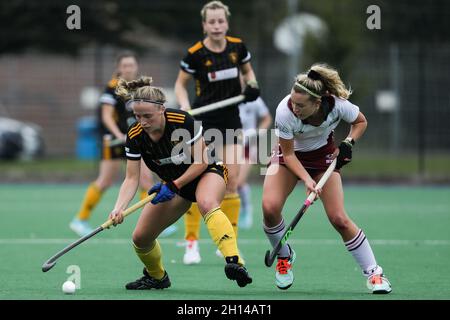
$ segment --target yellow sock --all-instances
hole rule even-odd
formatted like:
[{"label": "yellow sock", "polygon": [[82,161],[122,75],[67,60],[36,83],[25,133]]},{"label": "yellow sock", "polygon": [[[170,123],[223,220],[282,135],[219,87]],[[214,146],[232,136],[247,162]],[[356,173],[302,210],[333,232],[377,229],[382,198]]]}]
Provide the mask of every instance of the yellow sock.
[{"label": "yellow sock", "polygon": [[220,250],[224,257],[237,256],[240,258],[238,263],[243,264],[243,262],[239,254],[236,238],[232,226],[230,222],[223,212],[220,207],[211,210],[205,215],[204,219],[210,235],[212,239]]},{"label": "yellow sock", "polygon": [[165,273],[164,267],[163,266],[161,256],[162,258],[162,252],[158,241],[156,239],[150,249],[143,249],[136,247],[133,242],[133,245],[136,253],[139,258],[143,263],[149,275],[154,278],[158,280],[162,279]]},{"label": "yellow sock", "polygon": [[198,207],[196,203],[192,203],[191,207],[190,208],[185,214],[185,219],[184,217],[185,225],[185,239],[188,240],[197,240],[199,239],[200,227],[201,217],[202,217]]},{"label": "yellow sock", "polygon": [[140,200],[142,200],[148,196],[148,191],[143,189],[141,189],[140,194]]},{"label": "yellow sock", "polygon": [[226,194],[221,204],[221,208],[229,220],[234,230],[237,239],[238,233],[238,222],[240,210],[240,203],[241,203],[240,199],[239,194],[235,193],[233,194]]},{"label": "yellow sock", "polygon": [[85,196],[78,214],[78,219],[82,220],[86,220],[90,218],[93,209],[99,201],[101,199],[102,193],[95,183],[91,183],[88,188],[85,194]]}]

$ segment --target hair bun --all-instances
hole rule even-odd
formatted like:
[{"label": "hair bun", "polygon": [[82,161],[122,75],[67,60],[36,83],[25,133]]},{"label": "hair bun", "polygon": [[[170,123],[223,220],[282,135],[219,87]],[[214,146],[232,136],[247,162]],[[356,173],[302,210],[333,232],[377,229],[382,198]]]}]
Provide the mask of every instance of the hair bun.
[{"label": "hair bun", "polygon": [[310,69],[307,75],[307,77],[313,80],[321,80],[321,78],[320,74],[316,71],[311,69],[311,71]]}]

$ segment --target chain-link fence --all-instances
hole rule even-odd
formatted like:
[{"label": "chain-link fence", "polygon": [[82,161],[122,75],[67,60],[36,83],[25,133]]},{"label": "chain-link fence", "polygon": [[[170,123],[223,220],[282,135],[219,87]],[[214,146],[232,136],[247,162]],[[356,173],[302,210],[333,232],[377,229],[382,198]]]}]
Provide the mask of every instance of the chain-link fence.
[{"label": "chain-link fence", "polygon": [[[419,172],[426,170],[426,158],[437,154],[450,157],[450,128],[446,123],[450,117],[450,96],[447,87],[450,82],[450,43],[429,44],[425,39],[420,42],[385,41],[382,46],[368,42],[360,49],[352,51],[350,67],[333,66],[346,71],[342,73],[342,79],[354,89],[351,101],[360,106],[369,123],[367,132],[358,144],[359,152],[371,155],[407,155],[417,161]],[[82,97],[87,87],[94,87],[101,90],[111,77],[114,67],[115,56],[121,50],[110,47],[90,45],[83,49],[78,57],[70,57],[44,53],[8,54],[0,55],[0,116],[33,122],[42,127],[48,157],[74,157],[77,134],[76,123],[82,117],[95,115],[96,111],[85,106]],[[273,37],[280,20],[270,21],[270,14],[278,7],[277,2],[269,1],[265,4],[253,0],[245,9],[247,19],[244,24],[242,16],[238,15],[231,26],[240,26],[240,32],[230,31],[231,35],[242,36],[253,56],[252,63],[262,90],[262,96],[274,114],[278,102],[288,93],[292,82],[292,75],[303,70],[292,70],[293,65],[299,69],[306,68],[306,64],[313,61],[324,61],[325,54],[317,51],[313,54],[305,48],[294,57],[297,61],[293,64],[293,57],[281,52],[275,47]],[[176,105],[171,94],[179,68],[179,61],[184,55],[188,47],[201,37],[200,17],[198,16],[198,25],[186,31],[186,36],[181,40],[158,33],[146,34],[146,41],[152,45],[140,57],[140,73],[152,76],[157,85],[166,88],[171,97],[170,106]],[[151,13],[169,18],[172,6],[158,4]],[[199,2],[188,6],[187,12],[197,15],[200,7]],[[289,13],[289,1],[281,3],[285,10],[277,15]],[[345,135],[346,128],[340,128],[337,135]],[[362,11],[363,21],[367,15]],[[305,1],[305,7],[311,4]]]}]

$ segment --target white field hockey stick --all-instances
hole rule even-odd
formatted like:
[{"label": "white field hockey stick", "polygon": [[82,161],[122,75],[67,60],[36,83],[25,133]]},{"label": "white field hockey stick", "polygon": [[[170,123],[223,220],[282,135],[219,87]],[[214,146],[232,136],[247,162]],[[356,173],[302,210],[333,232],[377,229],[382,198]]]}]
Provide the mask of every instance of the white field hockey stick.
[{"label": "white field hockey stick", "polygon": [[[208,112],[223,108],[244,101],[245,97],[244,95],[240,95],[238,96],[237,96],[220,101],[207,105],[194,109],[187,111],[190,115],[194,116]],[[110,147],[124,145],[125,143],[126,142],[121,139],[115,139],[110,141],[109,146]]]},{"label": "white field hockey stick", "polygon": [[125,145],[125,141],[122,139],[114,139],[113,141],[112,139],[108,145],[109,147],[113,147]]},{"label": "white field hockey stick", "polygon": [[[56,260],[80,244],[99,233],[113,225],[113,219],[108,219],[107,221],[87,235],[79,239],[66,247],[47,260],[42,267],[42,271],[46,272],[52,268],[53,268],[56,263]],[[149,202],[155,197],[157,193],[152,193],[152,194],[130,207],[123,212],[123,216],[124,218],[143,206]]]},{"label": "white field hockey stick", "polygon": [[243,100],[244,102],[245,97],[244,95],[241,95],[237,96],[220,101],[207,105],[194,109],[188,111],[189,115],[195,116],[201,114],[219,109],[225,107],[242,102]]},{"label": "white field hockey stick", "polygon": [[113,139],[112,140],[113,135],[111,134],[105,134],[103,137],[103,147],[105,148],[109,148],[117,146],[120,146],[125,144],[125,140],[119,138]]},{"label": "white field hockey stick", "polygon": [[[314,201],[316,194],[315,192],[311,192],[305,201],[302,207],[284,233],[280,240],[272,251],[267,250],[265,257],[265,265],[268,267],[272,266],[277,254],[281,248],[286,242],[290,236],[293,230],[301,218],[309,207]],[[334,170],[338,159],[334,159],[317,184],[316,189],[322,188]]]}]

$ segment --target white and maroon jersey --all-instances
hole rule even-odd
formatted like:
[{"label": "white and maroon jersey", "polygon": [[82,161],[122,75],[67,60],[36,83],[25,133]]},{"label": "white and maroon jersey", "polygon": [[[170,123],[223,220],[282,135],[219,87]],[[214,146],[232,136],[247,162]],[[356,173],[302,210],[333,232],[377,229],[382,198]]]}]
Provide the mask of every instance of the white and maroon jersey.
[{"label": "white and maroon jersey", "polygon": [[327,144],[328,137],[337,126],[342,119],[349,124],[355,121],[359,113],[359,107],[344,99],[333,96],[335,100],[335,106],[328,115],[326,120],[318,127],[304,123],[293,113],[290,101],[290,93],[279,104],[276,110],[275,125],[277,136],[287,140],[294,139],[294,150],[304,152],[316,150]]},{"label": "white and maroon jersey", "polygon": [[258,128],[259,120],[268,114],[269,114],[269,110],[267,106],[260,96],[257,100],[245,103],[239,104],[239,115],[242,123],[244,136],[247,135],[253,131]]}]

